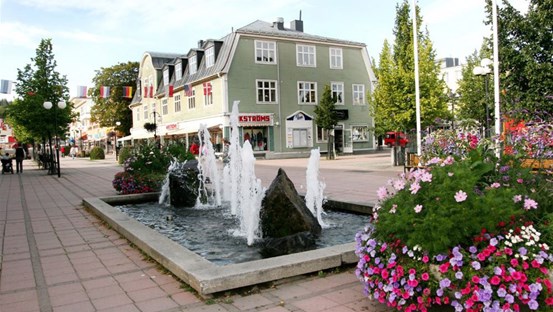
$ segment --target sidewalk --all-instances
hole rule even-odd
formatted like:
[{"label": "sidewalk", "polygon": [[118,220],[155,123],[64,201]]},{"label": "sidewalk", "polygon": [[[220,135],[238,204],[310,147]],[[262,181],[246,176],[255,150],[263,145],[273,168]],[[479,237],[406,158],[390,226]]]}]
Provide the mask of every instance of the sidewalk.
[{"label": "sidewalk", "polygon": [[[116,195],[111,183],[115,173],[122,170],[114,161],[114,155],[108,155],[107,160],[97,160],[61,158],[61,177],[47,175],[46,170],[38,170],[34,162],[25,160],[23,174],[5,174],[0,177],[0,311],[123,311],[358,311],[387,311],[386,307],[375,303],[363,296],[362,286],[353,273],[353,268],[345,269],[341,272],[288,279],[276,283],[233,292],[204,302],[155,263],[150,262],[117,233],[106,226],[82,207],[81,198]],[[369,201],[375,199],[375,189],[403,170],[391,167],[386,162],[386,154],[370,154],[359,156],[342,157],[333,161],[321,160],[321,175],[327,184],[326,194],[332,199],[354,201]],[[256,173],[266,186],[276,175],[277,167],[283,167],[301,193],[301,185],[305,179],[307,159],[257,160]]]}]

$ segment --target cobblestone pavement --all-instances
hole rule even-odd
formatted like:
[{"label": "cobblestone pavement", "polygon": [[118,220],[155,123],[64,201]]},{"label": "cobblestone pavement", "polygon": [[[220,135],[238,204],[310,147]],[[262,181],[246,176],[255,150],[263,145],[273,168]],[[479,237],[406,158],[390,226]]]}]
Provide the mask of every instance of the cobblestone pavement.
[{"label": "cobblestone pavement", "polygon": [[[328,272],[293,278],[218,295],[211,299],[203,300],[158,265],[148,260],[125,239],[82,207],[82,198],[116,195],[111,183],[115,173],[121,170],[111,154],[104,160],[61,158],[61,177],[47,175],[46,170],[39,170],[33,161],[25,160],[23,174],[5,174],[0,177],[0,312],[61,311],[119,311],[272,311],[388,311],[385,307],[370,300],[363,295],[361,285],[353,273],[353,268],[343,268],[338,272]],[[322,159],[320,165],[321,176],[327,184],[325,194],[331,199],[355,202],[374,202],[377,188],[403,170],[390,166],[389,153],[382,153],[343,157],[331,161]],[[256,173],[266,186],[270,183],[280,166],[284,169],[301,193],[305,180],[306,159],[288,159],[284,160],[257,160]]]}]

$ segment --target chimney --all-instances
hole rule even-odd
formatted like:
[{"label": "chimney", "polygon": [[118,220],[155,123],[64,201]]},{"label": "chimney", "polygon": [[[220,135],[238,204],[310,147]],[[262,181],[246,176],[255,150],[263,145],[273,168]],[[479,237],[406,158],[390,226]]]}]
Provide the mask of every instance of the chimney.
[{"label": "chimney", "polygon": [[204,43],[204,41],[203,40],[199,40],[198,43],[198,48],[201,49]]},{"label": "chimney", "polygon": [[301,20],[294,20],[290,22],[290,29],[295,31],[302,32],[303,32],[303,21]]},{"label": "chimney", "polygon": [[273,27],[278,29],[280,30],[284,30],[284,19],[282,17],[278,17],[280,18],[277,18],[277,21],[273,23]]}]

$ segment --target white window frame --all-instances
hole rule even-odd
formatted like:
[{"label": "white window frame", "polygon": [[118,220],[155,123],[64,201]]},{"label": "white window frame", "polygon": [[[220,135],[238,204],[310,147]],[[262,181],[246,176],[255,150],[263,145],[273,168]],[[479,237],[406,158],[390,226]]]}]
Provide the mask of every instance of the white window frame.
[{"label": "white window frame", "polygon": [[168,115],[169,111],[168,110],[168,100],[166,99],[162,99],[162,105],[161,109],[162,111],[162,115]]},{"label": "white window frame", "polygon": [[255,40],[255,63],[264,64],[277,64],[276,55],[276,41],[269,41]]},{"label": "white window frame", "polygon": [[166,67],[163,73],[163,75],[164,85],[167,86],[169,85],[169,69],[167,68]]},{"label": "white window frame", "polygon": [[139,121],[140,121],[141,118],[140,117],[141,112],[140,111],[140,107],[137,107],[136,110],[136,120]]},{"label": "white window frame", "polygon": [[[256,79],[256,104],[278,104],[278,89],[277,80],[270,80]],[[259,99],[260,92],[262,92],[262,100]],[[266,96],[270,97],[268,101],[264,100],[268,97]]]},{"label": "white window frame", "polygon": [[326,143],[328,142],[328,138],[326,129],[320,127],[316,125],[316,129],[317,135],[316,134],[317,142],[318,143]]},{"label": "white window frame", "polygon": [[210,68],[210,67],[214,66],[215,60],[215,49],[212,45],[212,47],[208,48],[205,53],[206,63],[206,68]]},{"label": "white window frame", "polygon": [[317,105],[318,102],[317,97],[317,82],[302,81],[298,81],[297,87],[298,101],[298,105]]},{"label": "white window frame", "polygon": [[[369,129],[368,125],[352,125],[351,128],[352,138],[352,142],[368,142],[369,138]],[[356,129],[358,134],[355,133]]]},{"label": "white window frame", "polygon": [[296,47],[296,52],[297,66],[302,67],[316,67],[316,47],[312,45],[307,45],[297,44]]},{"label": "white window frame", "polygon": [[292,144],[293,148],[304,148],[309,146],[308,139],[308,129],[304,128],[294,128],[292,131],[292,135],[293,139]]},{"label": "white window frame", "polygon": [[189,69],[189,74],[192,75],[196,73],[197,71],[197,56],[196,54],[189,58],[189,65],[188,63]]},{"label": "white window frame", "polygon": [[182,95],[178,94],[174,96],[174,111],[176,112],[180,112],[181,110],[181,96]]},{"label": "white window frame", "polygon": [[352,99],[353,105],[365,105],[365,85],[363,84],[353,84],[352,87]]},{"label": "white window frame", "polygon": [[344,97],[345,97],[344,87],[344,83],[342,82],[331,82],[331,95],[332,97],[336,96],[337,100],[335,104],[338,105],[345,105],[345,101]]},{"label": "white window frame", "polygon": [[192,89],[192,94],[189,98],[188,96],[188,109],[190,110],[194,110],[196,108],[195,97],[195,91],[196,90]]},{"label": "white window frame", "polygon": [[182,79],[182,62],[177,62],[175,66],[176,78],[177,81]]},{"label": "white window frame", "polygon": [[148,120],[149,118],[149,105],[147,104],[143,106],[143,112],[144,120]]},{"label": "white window frame", "polygon": [[205,93],[204,96],[204,106],[209,106],[213,104],[213,94],[212,92],[210,93]]},{"label": "white window frame", "polygon": [[333,47],[329,48],[330,64],[330,68],[333,69],[343,69],[343,52],[342,48],[331,48]]}]

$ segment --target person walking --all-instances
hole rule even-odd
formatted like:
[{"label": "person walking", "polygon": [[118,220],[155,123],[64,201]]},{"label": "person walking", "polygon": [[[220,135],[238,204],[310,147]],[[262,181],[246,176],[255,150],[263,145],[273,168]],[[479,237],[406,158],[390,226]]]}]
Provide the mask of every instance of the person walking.
[{"label": "person walking", "polygon": [[26,155],[25,156],[25,151],[21,143],[18,143],[18,144],[15,151],[16,165],[16,171],[18,174],[23,172],[23,160],[25,159]]},{"label": "person walking", "polygon": [[73,158],[71,159],[75,159],[75,157],[77,153],[77,148],[76,146],[72,146],[70,149],[70,153],[69,151],[71,157]]}]

